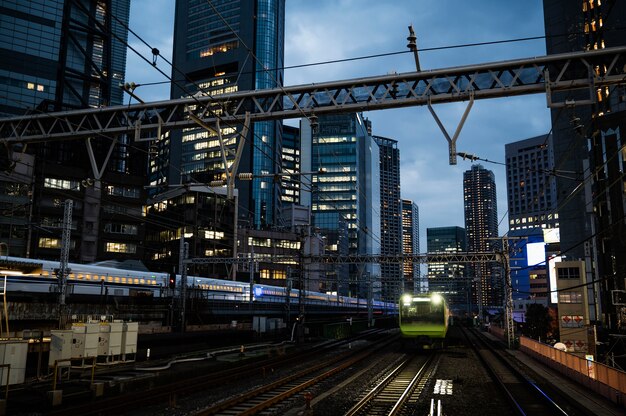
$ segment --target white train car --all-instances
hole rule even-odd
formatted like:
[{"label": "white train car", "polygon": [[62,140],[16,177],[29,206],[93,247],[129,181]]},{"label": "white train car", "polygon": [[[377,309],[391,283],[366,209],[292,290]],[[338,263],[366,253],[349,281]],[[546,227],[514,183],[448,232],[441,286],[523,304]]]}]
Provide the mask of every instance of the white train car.
[{"label": "white train car", "polygon": [[[159,296],[168,281],[168,275],[164,273],[157,273],[84,264],[68,263],[69,272],[67,279],[72,294],[101,295],[105,294],[117,296]],[[25,273],[7,273],[7,292],[53,292],[57,290],[58,284],[57,273],[60,264],[56,261],[31,259],[14,257],[5,257],[1,259],[12,262],[33,265],[33,271]]]},{"label": "white train car", "polygon": [[[68,286],[71,294],[127,296],[150,296],[155,297],[176,296],[176,292],[169,288],[170,278],[169,273],[158,273],[116,268],[103,265],[69,263]],[[249,302],[251,294],[254,302],[265,303],[286,303],[287,288],[255,283],[250,293],[250,283],[196,276],[187,276],[187,288],[199,294],[206,299],[218,301]],[[31,271],[26,273],[7,272],[7,292],[53,293],[58,290],[57,272],[59,267],[59,261],[42,260],[13,257],[1,257],[6,261],[25,265],[32,264]],[[320,292],[306,291],[304,295],[306,304],[327,305],[341,308],[360,309],[367,309],[367,300]],[[376,310],[397,311],[397,304],[374,300],[373,305]],[[299,289],[290,289],[289,294],[291,304],[296,305],[300,302]],[[180,291],[180,275],[176,275],[176,289]]]}]

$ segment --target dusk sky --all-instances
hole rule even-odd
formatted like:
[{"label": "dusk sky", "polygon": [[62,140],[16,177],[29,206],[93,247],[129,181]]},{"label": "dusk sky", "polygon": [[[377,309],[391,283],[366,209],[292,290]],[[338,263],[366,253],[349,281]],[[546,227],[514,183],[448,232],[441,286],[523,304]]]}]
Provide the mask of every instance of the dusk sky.
[{"label": "dusk sky", "polygon": [[[425,49],[419,56],[422,71],[427,70],[541,56],[545,55],[544,39],[483,46],[428,50],[457,45],[544,36],[542,4],[540,0],[515,1],[507,0],[441,0],[434,2],[419,0],[286,0],[285,66],[290,66],[395,52],[407,51],[408,25],[412,24],[416,31],[418,48]],[[448,147],[444,136],[426,106],[364,113],[373,122],[373,134],[397,140],[400,151],[402,198],[416,201],[420,211],[421,253],[426,251],[426,227],[464,226],[462,179],[464,171],[470,169],[471,163],[460,158],[456,166],[448,165]],[[550,131],[550,117],[544,93],[526,96],[476,101],[457,142],[457,151],[467,152],[495,162],[504,163],[504,144],[544,134]],[[285,70],[285,85],[296,85],[415,71],[415,62],[410,52],[393,56]],[[171,62],[174,10],[174,0],[132,0],[130,28]],[[135,91],[145,102],[169,99],[169,85],[161,74],[129,49],[126,81],[140,84],[164,82],[153,86],[143,85]],[[497,183],[499,228],[501,235],[508,231],[505,172],[504,166],[480,161],[484,167],[494,171]],[[450,135],[454,133],[468,103],[450,104],[438,104],[434,108]],[[129,33],[129,43],[146,58],[151,59],[150,49]],[[171,74],[171,67],[161,59],[156,64],[164,73]],[[289,120],[286,124],[297,125],[297,120]]]}]

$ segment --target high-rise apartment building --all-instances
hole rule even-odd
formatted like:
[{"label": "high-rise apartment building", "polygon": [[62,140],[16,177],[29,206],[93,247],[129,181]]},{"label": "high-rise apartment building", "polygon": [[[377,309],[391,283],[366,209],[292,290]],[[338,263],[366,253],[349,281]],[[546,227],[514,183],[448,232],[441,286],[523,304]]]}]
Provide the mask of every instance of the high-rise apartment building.
[{"label": "high-rise apartment building", "polygon": [[[451,309],[461,312],[468,312],[471,302],[471,285],[467,277],[466,268],[466,264],[462,263],[448,262],[432,262],[428,264],[428,283],[430,291],[444,294],[449,303]],[[467,251],[467,241],[465,229],[461,227],[452,226],[448,227],[443,227],[427,228],[427,253],[442,253],[451,254],[465,252]]]},{"label": "high-rise apartment building", "polygon": [[[495,176],[493,172],[486,169],[480,164],[472,165],[470,170],[464,172],[463,179],[465,227],[467,236],[467,247],[469,252],[487,252],[492,251],[496,241],[493,239],[498,237],[498,221]],[[472,302],[480,307],[501,307],[503,298],[503,283],[499,268],[495,264],[487,263],[472,263],[469,268],[469,276],[477,281],[474,288],[474,298]]]},{"label": "high-rise apartment building", "polygon": [[[378,145],[380,153],[379,157],[380,161],[380,205],[381,255],[396,255],[402,253],[402,210],[400,186],[400,151],[395,140],[378,136],[372,136]],[[391,302],[396,302],[404,290],[402,264],[381,263],[381,279],[382,299]]]},{"label": "high-rise apartment building", "polygon": [[[303,160],[302,166],[303,172],[320,172],[311,177],[311,191],[303,192],[302,205],[311,205],[315,228],[326,237],[326,252],[341,254],[380,254],[381,239],[380,224],[380,186],[379,171],[380,167],[378,146],[371,136],[369,122],[360,114],[320,115],[317,131],[313,131],[307,118],[301,121],[302,155],[310,155],[310,160]],[[362,269],[353,264],[344,264],[335,268],[327,278],[327,289],[344,294],[367,296],[367,290],[372,287],[376,297],[380,288],[380,267],[374,264],[367,264]],[[304,183],[309,178],[303,178]]]},{"label": "high-rise apartment building", "polygon": [[[175,24],[171,98],[179,98],[199,94],[211,96],[240,91],[279,87],[283,85],[284,25],[285,0],[264,0],[248,1],[216,0],[209,2],[198,0],[177,0]],[[266,176],[255,178],[251,181],[237,181],[236,186],[239,192],[238,214],[241,223],[260,228],[274,224],[280,207],[281,183],[269,175],[280,172],[282,152],[282,123],[278,121],[255,122],[245,140],[244,149],[239,165],[239,172]],[[158,152],[153,161],[151,184],[162,190],[165,186],[189,182],[204,182],[220,178],[225,168],[216,134],[199,127],[163,137],[157,145]],[[223,122],[220,127],[226,140],[226,147],[233,152],[227,159],[228,165],[233,161],[235,148],[242,139],[236,133],[241,131],[242,126]]]},{"label": "high-rise apartment building", "polygon": [[[603,321],[602,325],[612,331],[626,332],[626,306],[613,303],[611,293],[616,290],[626,290],[624,279],[612,277],[623,276],[626,271],[626,257],[622,255],[626,250],[626,226],[624,222],[626,199],[623,191],[625,155],[623,151],[624,113],[626,107],[624,86],[590,89],[552,94],[551,101],[555,103],[574,102],[591,102],[592,104],[571,106],[565,109],[554,108],[552,112],[555,164],[557,170],[572,172],[575,180],[557,177],[557,188],[561,251],[568,259],[585,261],[586,282],[599,282],[588,286],[590,300],[595,298],[594,292],[600,295],[600,316],[591,318]],[[626,6],[625,2],[592,0],[581,2],[562,0],[544,1],[544,14],[546,33],[546,46],[548,54],[609,48],[626,45]],[[603,76],[606,67],[596,67],[594,76]]]},{"label": "high-rise apartment building", "polygon": [[[130,0],[46,0],[20,1],[6,0],[0,8],[0,115],[5,116],[123,104],[120,84],[124,82]],[[143,188],[146,168],[146,151],[138,144],[131,144],[126,134],[115,137],[95,137],[85,141],[69,141],[29,145],[26,151],[34,157],[32,182],[27,185],[31,203],[21,211],[28,220],[22,231],[8,230],[5,222],[0,222],[1,238],[9,240],[11,254],[45,258],[59,258],[65,199],[73,200],[70,258],[75,261],[92,261],[105,258],[132,257],[140,254],[143,229],[142,206],[145,200]],[[25,149],[12,148],[18,163],[22,163],[19,153]],[[93,151],[97,167],[91,167],[89,150]],[[12,190],[5,186],[2,193],[10,198]],[[107,164],[103,163],[111,149]]]},{"label": "high-rise apartment building", "polygon": [[[407,254],[420,254],[419,231],[419,208],[412,200],[402,200],[402,253]],[[411,293],[418,293],[427,290],[427,288],[422,288],[420,278],[420,262],[405,261],[403,265],[404,291]]]}]

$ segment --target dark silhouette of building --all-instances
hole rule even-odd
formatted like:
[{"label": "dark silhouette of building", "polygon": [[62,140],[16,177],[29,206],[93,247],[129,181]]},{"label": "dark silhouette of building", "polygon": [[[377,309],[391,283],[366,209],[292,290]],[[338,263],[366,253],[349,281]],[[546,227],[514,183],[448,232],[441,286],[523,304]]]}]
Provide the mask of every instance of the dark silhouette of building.
[{"label": "dark silhouette of building", "polygon": [[[498,221],[495,177],[492,171],[485,169],[480,164],[472,165],[471,170],[465,171],[463,177],[465,227],[467,235],[467,247],[469,252],[491,252],[496,247],[494,238],[498,238]],[[469,268],[469,277],[475,279],[472,302],[483,307],[500,308],[503,304],[504,288],[501,275],[496,264],[488,263],[472,263]]]},{"label": "dark silhouette of building", "polygon": [[[379,148],[380,192],[380,227],[381,233],[380,242],[382,255],[396,255],[402,253],[402,208],[400,186],[400,152],[396,140],[378,136],[372,136]],[[396,303],[404,289],[402,264],[381,263],[381,295],[383,300]]]},{"label": "dark silhouette of building", "polygon": [[[412,200],[402,200],[402,254],[420,254],[419,233],[419,208]],[[405,261],[403,265],[404,287],[404,291],[411,293],[416,293],[421,291],[420,270],[420,266],[419,262]]]},{"label": "dark silhouette of building", "polygon": [[[612,292],[625,290],[626,258],[623,254],[626,249],[624,215],[626,201],[623,190],[624,176],[624,123],[626,106],[624,86],[617,86],[552,94],[552,103],[574,102],[587,104],[552,109],[552,119],[554,142],[555,166],[556,170],[569,171],[575,180],[557,177],[557,196],[561,241],[561,253],[571,260],[585,260],[586,282],[600,282],[588,285],[591,300],[596,292],[600,301],[599,316],[591,309],[591,319],[614,332],[626,333],[626,306],[612,303]],[[544,13],[547,54],[601,49],[626,45],[626,6],[625,2],[592,0],[583,2],[572,2],[565,0],[544,1]],[[596,67],[594,76],[602,76],[606,68]]]},{"label": "dark silhouette of building", "polygon": [[[123,92],[120,86],[124,81],[129,0],[103,0],[98,2],[85,0],[52,0],[44,2],[4,2],[0,12],[2,39],[0,43],[0,114],[7,116],[122,104]],[[29,191],[30,203],[24,210],[24,216],[28,218],[24,232],[10,241],[12,254],[44,258],[59,258],[65,199],[73,200],[70,260],[86,262],[103,259],[141,257],[143,233],[142,209],[145,199],[146,150],[139,144],[132,143],[126,134],[116,136],[100,136],[85,140],[30,144],[28,148],[16,146],[10,149],[17,163],[24,163],[18,154],[26,152],[34,156],[34,169]]]}]

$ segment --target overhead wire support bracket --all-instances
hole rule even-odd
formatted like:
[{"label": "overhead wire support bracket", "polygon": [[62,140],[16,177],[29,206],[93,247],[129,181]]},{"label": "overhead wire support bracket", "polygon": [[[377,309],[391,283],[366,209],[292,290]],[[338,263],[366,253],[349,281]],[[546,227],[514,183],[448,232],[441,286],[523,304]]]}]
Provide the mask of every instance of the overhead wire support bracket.
[{"label": "overhead wire support bracket", "polygon": [[[589,99],[584,100],[566,99],[561,102],[554,102],[552,96],[553,92],[552,83],[550,80],[550,72],[549,68],[545,68],[545,86],[547,105],[548,108],[554,109],[587,105],[593,105],[597,103],[596,88],[596,78],[594,75],[592,67],[588,66],[588,83],[581,88],[584,89],[588,89],[589,93]],[[563,72],[567,69],[568,65],[566,65],[558,75],[555,82],[559,82],[559,79],[563,76]]]},{"label": "overhead wire support bracket", "polygon": [[428,108],[433,117],[437,123],[440,129],[448,142],[449,150],[449,165],[457,165],[457,159],[456,142],[460,133],[474,102],[474,95],[473,91],[470,91],[469,98],[469,102],[453,136],[451,137],[435,112],[429,100]]},{"label": "overhead wire support bracket", "polygon": [[[220,118],[216,119],[216,128],[213,128],[199,117],[194,114],[188,109],[188,115],[195,123],[209,132],[217,135],[221,151],[222,161],[224,165],[225,181],[227,188],[227,196],[230,200],[234,197],[235,181],[239,164],[250,126],[250,113],[246,112],[242,130],[238,133],[239,137],[237,148],[233,155],[232,150],[226,147],[222,134],[220,124]],[[228,155],[234,156],[234,160],[229,167]],[[212,181],[217,185],[223,184],[224,180]]]}]

